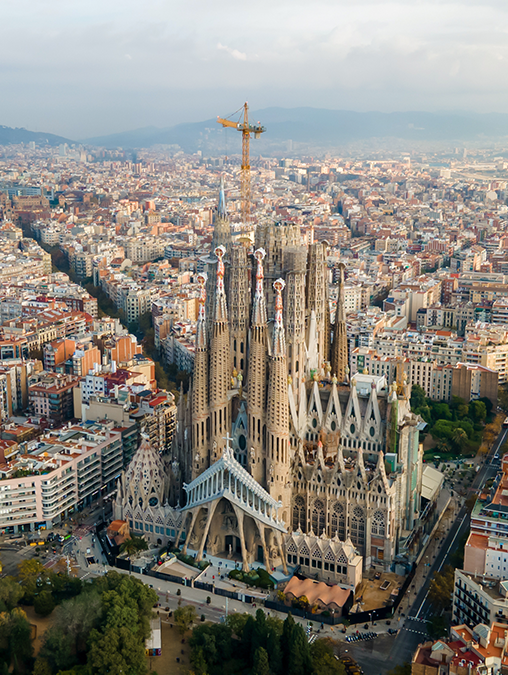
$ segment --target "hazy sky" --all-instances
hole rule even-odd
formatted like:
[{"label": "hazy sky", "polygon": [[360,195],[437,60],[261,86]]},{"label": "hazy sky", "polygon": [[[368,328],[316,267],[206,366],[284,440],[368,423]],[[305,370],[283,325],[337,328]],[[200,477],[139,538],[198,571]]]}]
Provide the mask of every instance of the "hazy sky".
[{"label": "hazy sky", "polygon": [[253,110],[271,106],[305,106],[359,110],[463,110],[508,112],[508,0],[393,0],[179,0],[0,0],[0,124],[58,133],[76,139],[151,125],[164,126],[230,114],[248,100]]}]

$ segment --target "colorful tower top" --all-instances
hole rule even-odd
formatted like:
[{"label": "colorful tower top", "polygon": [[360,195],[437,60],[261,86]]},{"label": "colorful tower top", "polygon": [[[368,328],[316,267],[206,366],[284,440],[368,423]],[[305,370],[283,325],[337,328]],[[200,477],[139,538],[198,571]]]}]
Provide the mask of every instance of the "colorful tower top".
[{"label": "colorful tower top", "polygon": [[252,321],[254,325],[265,325],[267,321],[266,310],[266,306],[264,296],[264,279],[263,260],[267,254],[263,248],[260,248],[255,251],[254,256],[257,262],[256,279],[256,284],[252,317]]},{"label": "colorful tower top", "polygon": [[198,282],[200,285],[199,305],[196,334],[196,349],[206,349],[206,317],[205,313],[206,295],[206,285],[207,277],[206,273],[200,273],[197,278]]},{"label": "colorful tower top", "polygon": [[214,252],[217,258],[216,287],[214,321],[225,322],[227,321],[227,309],[224,282],[224,278],[225,270],[223,258],[226,252],[225,246],[217,246]]},{"label": "colorful tower top", "polygon": [[282,292],[285,286],[285,281],[280,278],[274,282],[273,286],[276,294],[275,301],[275,314],[273,338],[273,345],[272,356],[275,358],[280,357],[284,357],[286,353],[285,344],[285,336],[283,320],[283,311]]}]

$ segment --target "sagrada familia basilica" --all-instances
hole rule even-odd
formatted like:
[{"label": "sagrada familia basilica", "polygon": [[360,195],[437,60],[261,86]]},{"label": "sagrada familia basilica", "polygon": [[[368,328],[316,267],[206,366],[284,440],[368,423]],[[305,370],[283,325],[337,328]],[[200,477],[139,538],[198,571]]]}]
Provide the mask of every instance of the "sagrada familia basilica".
[{"label": "sagrada familia basilica", "polygon": [[275,221],[257,225],[254,248],[250,240],[232,237],[222,186],[206,274],[201,274],[194,369],[189,392],[179,400],[176,437],[171,461],[166,462],[144,441],[119,484],[114,514],[157,542],[177,541],[200,559],[206,554],[241,558],[244,568],[257,562],[286,569],[298,565],[321,578],[353,584],[362,571],[373,566],[389,570],[396,561],[410,561],[418,546],[422,480],[421,419],[410,411],[409,390],[402,370],[394,383],[366,372],[350,374],[344,302],[344,268],[341,264],[338,297],[332,324],[328,293],[329,273],[325,243],[303,245],[298,224]]}]

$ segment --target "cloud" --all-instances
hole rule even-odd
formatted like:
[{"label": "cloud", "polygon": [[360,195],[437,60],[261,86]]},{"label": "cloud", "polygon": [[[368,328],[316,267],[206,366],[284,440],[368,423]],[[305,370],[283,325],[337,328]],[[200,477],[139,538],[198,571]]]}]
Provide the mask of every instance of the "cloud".
[{"label": "cloud", "polygon": [[217,48],[220,51],[224,51],[226,52],[235,59],[243,61],[247,60],[247,54],[239,51],[239,50],[218,43]]},{"label": "cloud", "polygon": [[[248,101],[254,110],[273,106],[392,111],[461,109],[508,112],[508,1],[504,0],[354,0],[257,0],[255,12],[250,3],[223,0],[218,4],[203,0],[169,3],[165,0],[72,0],[0,0],[2,11],[0,29],[0,124],[37,128],[77,138],[149,125],[167,126],[181,122],[211,119]],[[142,82],[146,97],[132,97],[132,81]],[[156,99],[157,106],[146,103]]]}]

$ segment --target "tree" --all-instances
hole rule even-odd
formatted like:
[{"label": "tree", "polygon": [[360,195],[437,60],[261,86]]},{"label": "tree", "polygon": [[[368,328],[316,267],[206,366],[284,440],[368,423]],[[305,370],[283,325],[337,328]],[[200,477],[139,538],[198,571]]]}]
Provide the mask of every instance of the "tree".
[{"label": "tree", "polygon": [[482,401],[477,400],[475,401],[471,401],[469,405],[469,412],[472,419],[477,421],[482,422],[486,419],[487,411],[486,404]]},{"label": "tree", "polygon": [[335,658],[334,651],[334,643],[328,638],[316,640],[311,646],[310,651],[313,671],[313,675],[345,675],[345,669],[343,664]]},{"label": "tree", "polygon": [[24,591],[20,584],[11,576],[8,576],[0,580],[0,611],[11,610],[17,606],[24,594]]},{"label": "tree", "polygon": [[268,633],[266,625],[266,615],[262,609],[258,609],[256,612],[255,623],[252,640],[251,650],[252,654],[252,661],[254,662],[255,654],[260,647],[264,647],[266,645],[267,635]]},{"label": "tree", "polygon": [[197,675],[208,675],[207,661],[204,656],[203,647],[198,647],[192,650],[191,659],[191,663],[193,667],[193,672]]},{"label": "tree", "polygon": [[456,419],[462,419],[468,417],[469,411],[469,407],[467,403],[463,398],[456,396],[452,396],[452,400],[450,404],[451,410],[455,413]]},{"label": "tree", "polygon": [[295,625],[294,619],[291,613],[289,613],[283,623],[283,627],[281,639],[282,655],[282,667],[284,673],[288,671],[289,663],[289,646],[291,638],[292,633]]},{"label": "tree", "polygon": [[393,669],[389,671],[386,675],[411,675],[411,664],[409,663],[405,663],[402,665],[396,665]]},{"label": "tree", "polygon": [[425,391],[420,385],[413,384],[411,390],[410,402],[412,410],[416,411],[418,409],[427,405],[427,400]]},{"label": "tree", "polygon": [[140,537],[132,537],[121,544],[120,551],[122,553],[126,552],[129,557],[138,551],[147,550],[148,546],[146,540]]},{"label": "tree", "polygon": [[226,624],[230,627],[232,632],[237,638],[241,639],[244,631],[245,625],[250,615],[248,613],[244,613],[240,614],[235,613],[233,614],[229,614],[226,619]]},{"label": "tree", "polygon": [[441,608],[448,609],[451,605],[451,600],[454,584],[454,570],[449,564],[443,568],[443,573],[435,572],[429,588],[429,599],[436,609]]},{"label": "tree", "polygon": [[52,675],[52,671],[50,666],[47,660],[39,657],[35,660],[33,672],[33,675]]},{"label": "tree", "polygon": [[253,639],[255,628],[255,620],[250,614],[244,626],[241,642],[243,655],[244,654],[249,660],[252,653],[252,649]]},{"label": "tree", "polygon": [[457,427],[453,432],[452,438],[452,442],[455,447],[458,451],[462,451],[465,446],[466,446],[468,441],[468,437],[463,428]]},{"label": "tree", "polygon": [[45,659],[49,664],[52,672],[56,672],[72,668],[77,663],[77,659],[73,651],[73,642],[72,637],[63,630],[56,626],[52,626],[44,633],[44,641],[40,650],[38,658]]},{"label": "tree", "polygon": [[13,666],[15,672],[22,670],[24,666],[32,658],[33,648],[31,638],[31,628],[24,611],[19,608],[15,608],[10,612],[4,612],[0,614],[0,655],[8,666]]},{"label": "tree", "polygon": [[432,412],[434,419],[440,420],[445,420],[452,421],[452,414],[450,408],[448,404],[444,403],[432,402]]},{"label": "tree", "polygon": [[124,626],[119,628],[109,628],[102,634],[95,630],[90,633],[90,648],[88,658],[88,664],[96,675],[144,675],[147,670],[144,642],[138,639],[137,635],[128,628]]},{"label": "tree", "polygon": [[498,395],[498,405],[506,412],[508,412],[508,386],[504,385],[499,388]]},{"label": "tree", "polygon": [[256,649],[254,656],[254,663],[252,673],[252,675],[269,675],[270,672],[268,654],[264,648],[260,647]]},{"label": "tree", "polygon": [[42,585],[47,577],[47,572],[41,562],[32,559],[22,561],[18,566],[18,577],[23,588],[25,601],[31,603],[40,585]]},{"label": "tree", "polygon": [[79,655],[81,653],[86,653],[89,634],[93,627],[97,625],[101,610],[101,598],[97,592],[95,590],[80,594],[75,598],[66,601],[56,608],[53,621],[53,626],[68,634],[72,639],[75,653]]},{"label": "tree", "polygon": [[196,611],[193,605],[186,605],[175,610],[174,615],[175,624],[179,630],[182,634],[189,630],[192,625],[196,619]]},{"label": "tree", "polygon": [[51,592],[45,590],[35,596],[34,601],[34,609],[37,614],[44,617],[52,613],[56,605],[55,601],[51,593]]},{"label": "tree", "polygon": [[446,622],[442,616],[434,615],[426,624],[428,635],[433,639],[439,639],[448,636],[448,627]]},{"label": "tree", "polygon": [[300,624],[295,624],[291,634],[289,645],[288,672],[292,675],[307,675],[311,670],[311,662],[308,642],[304,630]]},{"label": "tree", "polygon": [[280,645],[280,637],[274,629],[270,629],[266,641],[266,650],[268,654],[271,672],[275,675],[279,675],[282,671],[282,651]]},{"label": "tree", "polygon": [[437,420],[431,430],[431,433],[434,438],[440,438],[446,440],[450,440],[453,434],[454,428],[453,423],[447,420]]}]

